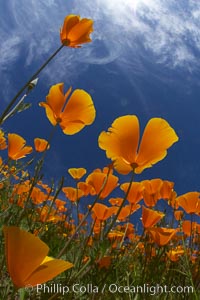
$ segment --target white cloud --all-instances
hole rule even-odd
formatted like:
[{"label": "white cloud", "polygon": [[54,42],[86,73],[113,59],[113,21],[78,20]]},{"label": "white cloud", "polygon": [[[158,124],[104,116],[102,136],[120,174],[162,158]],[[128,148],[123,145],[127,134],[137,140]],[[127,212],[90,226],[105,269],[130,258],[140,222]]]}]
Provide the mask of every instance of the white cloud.
[{"label": "white cloud", "polygon": [[[0,14],[0,39],[1,43],[0,62],[0,76],[5,68],[10,68],[13,63],[20,61],[23,69],[33,64],[38,65],[43,62],[60,45],[59,34],[59,29],[63,22],[64,16],[71,13],[79,14],[83,17],[93,18],[95,30],[92,36],[93,42],[76,51],[62,51],[56,59],[57,69],[53,62],[54,73],[50,67],[44,73],[50,77],[56,73],[59,78],[66,76],[69,81],[77,75],[77,66],[81,61],[84,65],[82,71],[86,71],[86,64],[107,64],[114,61],[123,68],[131,65],[133,69],[138,74],[144,71],[143,59],[150,61],[168,68],[175,68],[180,67],[190,71],[199,67],[200,37],[200,1],[192,0],[185,1],[169,0],[142,0],[135,2],[131,0],[90,0],[86,1],[78,0],[71,1],[59,0],[42,0],[38,1],[32,0],[12,0],[4,2]],[[23,51],[23,57],[19,57]],[[81,71],[79,68],[79,76]]]}]

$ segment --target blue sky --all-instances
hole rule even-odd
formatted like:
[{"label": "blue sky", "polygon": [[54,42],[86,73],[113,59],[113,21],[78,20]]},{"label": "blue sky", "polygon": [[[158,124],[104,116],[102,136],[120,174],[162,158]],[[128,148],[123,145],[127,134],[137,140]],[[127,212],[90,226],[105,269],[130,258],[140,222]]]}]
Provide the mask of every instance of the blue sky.
[{"label": "blue sky", "polygon": [[199,159],[200,145],[199,99],[200,29],[200,2],[195,0],[136,0],[90,0],[86,1],[78,0],[17,0],[0,1],[0,72],[1,82],[0,97],[2,110],[19,89],[35,71],[60,45],[59,30],[66,14],[78,14],[82,17],[92,18],[94,22],[94,31],[92,35],[92,43],[85,45],[80,49],[74,49],[64,48],[58,55],[40,75],[38,85],[26,100],[33,104],[29,110],[17,115],[4,124],[3,128],[8,132],[14,132],[21,135],[26,139],[28,144],[33,144],[33,138],[38,137],[47,138],[52,130],[52,126],[47,119],[43,108],[38,106],[39,102],[44,101],[51,85],[64,81],[66,91],[71,85],[73,89],[82,88],[91,94],[97,111],[97,116],[94,124],[73,136],[66,136],[58,129],[53,140],[45,165],[47,180],[67,174],[67,169],[71,167],[85,167],[90,171],[108,164],[104,151],[98,148],[97,138],[100,132],[107,129],[116,117],[128,114],[137,114],[142,130],[150,118],[155,117],[165,118],[175,130],[179,137],[179,142],[169,149],[167,157],[152,168],[145,171],[135,179],[139,180],[149,179],[158,177],[174,181],[178,194],[199,189],[200,163]]}]

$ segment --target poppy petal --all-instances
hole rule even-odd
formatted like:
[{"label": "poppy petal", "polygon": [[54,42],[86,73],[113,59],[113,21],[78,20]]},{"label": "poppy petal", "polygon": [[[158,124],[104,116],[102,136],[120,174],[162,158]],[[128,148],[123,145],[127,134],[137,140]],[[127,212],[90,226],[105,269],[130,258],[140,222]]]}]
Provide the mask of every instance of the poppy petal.
[{"label": "poppy petal", "polygon": [[8,157],[14,160],[16,160],[24,157],[28,154],[32,152],[32,147],[28,146],[24,147],[26,143],[25,139],[20,136],[16,134],[9,133],[8,136]]},{"label": "poppy petal", "polygon": [[41,284],[45,282],[50,280],[62,272],[74,266],[73,265],[73,264],[64,260],[56,259],[46,256],[44,260],[40,265],[25,281],[25,285],[30,285],[34,286],[38,284],[38,282]]},{"label": "poppy petal", "polygon": [[92,99],[90,95],[86,92],[83,90],[75,90],[68,101],[65,107],[63,112],[61,113],[61,117],[62,121],[61,121],[60,125],[62,129],[65,134],[72,135],[78,132],[84,127],[93,123],[96,114]]},{"label": "poppy petal", "polygon": [[178,137],[173,129],[166,120],[159,118],[153,118],[147,123],[141,142],[136,161],[139,167],[135,169],[135,173],[141,173],[145,168],[149,168],[154,164],[163,159],[167,154],[167,149],[178,140]]},{"label": "poppy petal", "polygon": [[128,173],[128,170],[131,170],[131,163],[135,162],[139,139],[139,125],[138,118],[134,115],[123,116],[118,118],[112,123],[112,127],[108,128],[108,132],[102,132],[99,137],[99,146],[101,149],[106,150],[107,157],[112,159],[117,161],[114,164],[115,168],[120,172],[125,174]]},{"label": "poppy petal", "polygon": [[44,102],[40,102],[39,104],[40,106],[45,108],[46,113],[47,117],[52,125],[55,126],[57,123],[56,117],[53,111],[50,106],[46,103]]},{"label": "poppy petal", "polygon": [[75,25],[79,23],[80,17],[76,15],[70,15],[66,16],[66,17],[64,21],[63,27],[61,29],[61,33],[60,31],[61,36],[61,40],[64,40],[68,38],[68,35],[70,31]]},{"label": "poppy petal", "polygon": [[93,30],[92,25],[93,27],[93,20],[87,19],[83,19],[71,29],[68,35],[68,38],[72,43],[75,42],[79,44],[79,40],[85,36],[87,38],[89,35]]},{"label": "poppy petal", "polygon": [[41,263],[47,255],[49,250],[48,246],[37,237],[25,231],[24,231],[17,227],[12,226],[8,227],[4,226],[3,231],[4,231],[6,252],[7,265],[9,273],[15,286],[19,288],[24,286],[24,283],[26,279]]}]

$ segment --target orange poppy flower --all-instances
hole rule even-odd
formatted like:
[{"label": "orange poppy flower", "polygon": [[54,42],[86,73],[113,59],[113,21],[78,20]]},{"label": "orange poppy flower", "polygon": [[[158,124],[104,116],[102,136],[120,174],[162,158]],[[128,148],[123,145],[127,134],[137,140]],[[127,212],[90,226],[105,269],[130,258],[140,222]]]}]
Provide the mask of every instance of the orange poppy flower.
[{"label": "orange poppy flower", "polygon": [[154,228],[148,229],[148,231],[151,235],[151,236],[155,243],[156,243],[160,246],[164,246],[164,245],[168,244],[175,234],[177,233],[178,229],[169,228],[157,227],[158,228]]},{"label": "orange poppy flower", "polygon": [[107,197],[118,185],[118,177],[114,176],[113,174],[109,174],[107,179],[106,178],[107,176],[107,174],[103,172],[99,171],[95,170],[97,171],[93,171],[86,179],[86,183],[90,184],[94,189],[97,195],[98,194],[99,194],[101,190],[105,180],[107,181],[100,195],[100,199],[103,199]]},{"label": "orange poppy flower", "polygon": [[67,208],[65,207],[66,203],[67,202],[59,199],[56,199],[55,202],[56,208],[58,211],[59,212],[63,212],[67,211]]},{"label": "orange poppy flower", "polygon": [[[123,207],[122,208],[118,216],[117,220],[121,221],[125,221],[125,219],[131,215],[133,213],[140,208],[140,205],[138,204],[135,204],[131,205],[127,205]],[[116,214],[118,209],[118,207],[116,210]]]},{"label": "orange poppy flower", "polygon": [[155,211],[151,209],[149,209],[144,206],[142,206],[142,221],[144,228],[152,227],[153,226],[159,222],[165,215],[164,213]]},{"label": "orange poppy flower", "polygon": [[153,207],[156,205],[157,201],[161,198],[160,191],[161,188],[163,183],[161,179],[153,179],[151,180],[145,180],[141,182],[141,183],[143,187],[143,195],[144,201],[146,205],[146,206]]},{"label": "orange poppy flower", "polygon": [[87,172],[85,168],[71,168],[67,170],[69,171],[68,172],[72,177],[73,178],[76,180],[78,180],[82,178],[86,173]]},{"label": "orange poppy flower", "polygon": [[177,221],[178,221],[182,220],[183,216],[183,214],[184,214],[182,210],[178,210],[174,211],[174,216]]},{"label": "orange poppy flower", "polygon": [[100,221],[104,221],[111,217],[116,211],[116,208],[114,207],[109,207],[103,204],[99,203],[95,203],[94,207],[92,209],[93,214],[94,212],[94,217],[98,219]]},{"label": "orange poppy flower", "polygon": [[96,114],[92,99],[88,93],[83,90],[78,89],[74,91],[68,101],[67,100],[70,94],[72,89],[70,87],[65,95],[63,91],[64,87],[64,83],[58,83],[60,84],[53,85],[50,89],[49,93],[46,98],[46,102],[40,102],[39,105],[45,108],[47,117],[53,126],[59,124],[64,134],[71,135],[77,133],[83,129],[87,125],[92,124],[95,118],[95,114]]},{"label": "orange poppy flower", "polygon": [[176,198],[177,201],[179,206],[180,206],[189,214],[196,213],[196,214],[200,213],[200,193],[198,192],[189,192],[187,193],[182,195]]},{"label": "orange poppy flower", "polygon": [[109,203],[112,205],[121,206],[122,202],[123,202],[123,198],[117,197],[115,198],[111,198],[109,199]]},{"label": "orange poppy flower", "polygon": [[177,199],[177,193],[174,191],[172,191],[171,195],[168,201],[168,204],[174,209],[178,209],[179,207]]},{"label": "orange poppy flower", "polygon": [[4,136],[4,132],[0,129],[0,150],[3,150],[7,148],[6,140]]},{"label": "orange poppy flower", "polygon": [[162,199],[170,199],[172,196],[174,186],[174,182],[171,182],[166,180],[164,181],[163,181],[160,191],[160,195]]},{"label": "orange poppy flower", "polygon": [[30,146],[25,146],[26,142],[22,137],[16,134],[13,134],[9,133],[8,136],[8,157],[13,160],[17,160],[24,157],[32,152],[32,147]]},{"label": "orange poppy flower", "polygon": [[35,138],[34,141],[35,150],[38,152],[43,152],[51,147],[49,146],[51,145],[49,145],[47,140],[39,138]]},{"label": "orange poppy flower", "polygon": [[65,18],[63,26],[60,30],[60,38],[63,45],[74,48],[80,47],[80,44],[91,42],[90,36],[89,36],[92,31],[93,33],[93,20],[84,18],[85,19],[80,19],[80,16],[76,15],[69,15]]},{"label": "orange poppy flower", "polygon": [[72,267],[74,265],[69,262],[62,260],[49,257],[47,255],[49,251],[49,247],[37,237],[30,233],[13,226],[9,227],[4,227],[3,229],[5,237],[5,250],[7,262],[7,268],[15,287],[20,288],[30,285],[35,287],[37,284],[41,284],[53,278],[62,272]]},{"label": "orange poppy flower", "polygon": [[36,204],[40,204],[47,200],[48,198],[48,196],[37,187],[33,187],[30,197],[31,197],[33,203]]},{"label": "orange poppy flower", "polygon": [[88,196],[89,194],[92,195],[96,195],[96,193],[93,187],[89,184],[85,182],[78,182],[77,186],[79,189],[83,191],[84,195],[84,196]]},{"label": "orange poppy flower", "polygon": [[173,249],[172,249],[166,253],[170,260],[174,262],[178,261],[181,255],[182,257],[184,254],[184,250],[182,246],[178,246],[177,248]]},{"label": "orange poppy flower", "polygon": [[190,236],[194,234],[195,232],[196,234],[197,224],[196,222],[192,222],[188,220],[184,220],[182,223],[182,231],[183,231],[185,235]]},{"label": "orange poppy flower", "polygon": [[76,202],[77,201],[83,196],[84,196],[83,190],[82,192],[80,189],[79,189],[71,187],[63,187],[62,190],[67,198],[72,202]]},{"label": "orange poppy flower", "polygon": [[[128,194],[127,196],[127,200],[128,200],[130,204],[135,204],[141,200],[142,200],[143,196],[142,191],[143,191],[143,187],[141,183],[137,182],[133,182],[130,189]],[[123,183],[122,185],[121,183],[120,189],[122,189],[126,194],[129,187],[130,183]]]},{"label": "orange poppy flower", "polygon": [[108,128],[108,132],[102,132],[99,136],[99,147],[106,151],[106,155],[114,162],[114,167],[120,174],[127,174],[132,171],[138,174],[142,172],[144,169],[152,167],[156,163],[164,158],[167,154],[167,149],[178,140],[178,138],[175,132],[165,120],[160,118],[152,118],[147,124],[145,129],[139,146],[140,135],[139,132],[139,122],[137,116],[133,115],[128,115],[117,118],[112,124],[112,127]]}]

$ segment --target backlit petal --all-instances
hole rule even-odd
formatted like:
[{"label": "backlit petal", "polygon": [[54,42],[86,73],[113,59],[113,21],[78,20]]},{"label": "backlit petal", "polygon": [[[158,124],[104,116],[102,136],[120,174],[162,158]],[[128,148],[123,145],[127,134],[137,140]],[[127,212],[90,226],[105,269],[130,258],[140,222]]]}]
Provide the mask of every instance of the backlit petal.
[{"label": "backlit petal", "polygon": [[35,286],[39,283],[38,282],[41,284],[50,280],[59,274],[68,269],[73,267],[73,264],[67,261],[52,258],[47,256],[37,269],[25,280],[25,285],[30,285]]},{"label": "backlit petal", "polygon": [[[56,116],[59,116],[64,106],[66,99],[66,95],[64,95],[64,85],[63,83],[59,83],[55,85],[54,85],[50,88],[49,93],[46,98],[47,102],[53,111]],[[68,96],[71,91],[71,87],[66,93]]]},{"label": "backlit petal", "polygon": [[135,169],[135,173],[141,173],[145,168],[149,168],[154,164],[163,159],[167,154],[167,150],[174,142],[178,141],[178,137],[172,127],[168,123],[168,122],[163,119],[159,118],[152,118],[147,124],[141,141],[136,161],[139,167]]},{"label": "backlit petal", "polygon": [[44,102],[40,102],[39,104],[40,106],[45,108],[46,113],[47,117],[52,125],[55,126],[57,123],[56,116],[51,108],[48,104]]},{"label": "backlit petal", "polygon": [[69,15],[65,17],[64,23],[60,33],[61,35],[61,40],[64,40],[68,38],[68,35],[70,31],[75,25],[79,23],[80,17],[76,15]]},{"label": "backlit petal", "polygon": [[91,41],[90,37],[90,33],[93,32],[93,20],[84,18],[81,21],[80,16],[72,15],[70,15],[65,18],[63,26],[60,31],[60,38],[62,43],[66,46],[75,48],[80,47],[80,44],[87,43]]},{"label": "backlit petal", "polygon": [[73,42],[77,42],[79,44],[80,39],[83,37],[87,38],[89,35],[93,30],[93,20],[87,19],[83,19],[71,29],[68,35],[68,39],[73,43]]},{"label": "backlit petal", "polygon": [[[112,127],[108,128],[108,132],[102,132],[99,137],[99,147],[104,150],[106,150],[106,154],[108,158],[110,158],[115,161],[116,159],[115,165],[120,172],[125,174],[132,169],[130,165],[135,163],[136,155],[138,146],[139,138],[139,123],[137,117],[133,115],[129,115],[127,116],[123,116],[118,118],[112,123]],[[124,170],[122,169],[124,164]]]},{"label": "backlit petal", "polygon": [[5,241],[7,265],[9,273],[15,286],[19,288],[25,286],[24,282],[30,275],[42,262],[48,253],[49,249],[47,245],[34,235],[20,229],[20,228],[12,226],[8,227],[5,226],[3,229],[5,237]]},{"label": "backlit petal", "polygon": [[24,157],[28,154],[32,152],[32,147],[28,146],[25,146],[26,142],[22,137],[16,134],[9,133],[8,136],[8,157],[11,159],[16,160]]},{"label": "backlit petal", "polygon": [[96,113],[91,96],[86,92],[83,90],[75,90],[68,101],[64,110],[61,114],[61,118],[62,120],[60,124],[60,125],[62,129],[65,134],[72,135],[78,132],[84,127],[93,123]]}]

